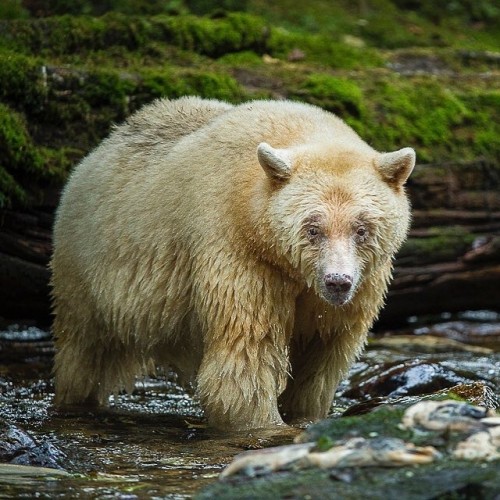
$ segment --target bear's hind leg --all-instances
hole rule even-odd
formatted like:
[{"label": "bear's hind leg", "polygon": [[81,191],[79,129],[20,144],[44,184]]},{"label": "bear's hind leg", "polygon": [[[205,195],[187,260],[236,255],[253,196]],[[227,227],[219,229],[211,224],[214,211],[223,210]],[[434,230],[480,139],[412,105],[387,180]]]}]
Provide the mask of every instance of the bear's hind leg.
[{"label": "bear's hind leg", "polygon": [[57,342],[58,347],[55,359],[55,405],[60,406],[108,406],[110,394],[121,389],[132,390],[135,376],[139,371],[139,364],[132,353],[136,350],[132,347],[126,350],[124,345],[104,345],[99,342],[85,345],[81,342]]},{"label": "bear's hind leg", "polygon": [[96,355],[96,350],[81,346],[76,347],[72,344],[67,343],[63,345],[59,345],[55,357],[54,374],[55,372],[55,404],[58,406],[96,406],[105,404],[105,400],[106,396],[101,389],[100,381],[102,378],[99,367],[101,355]]}]

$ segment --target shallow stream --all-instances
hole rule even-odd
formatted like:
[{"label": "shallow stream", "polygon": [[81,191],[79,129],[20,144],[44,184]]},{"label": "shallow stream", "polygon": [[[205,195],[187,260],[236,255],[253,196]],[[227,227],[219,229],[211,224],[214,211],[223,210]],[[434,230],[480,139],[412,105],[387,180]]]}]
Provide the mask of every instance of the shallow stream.
[{"label": "shallow stream", "polygon": [[[261,431],[230,434],[210,430],[205,427],[200,406],[173,381],[163,378],[138,380],[134,394],[117,396],[109,410],[94,412],[59,412],[51,408],[54,390],[51,377],[53,346],[48,332],[37,328],[12,325],[0,331],[0,419],[0,461],[11,465],[0,465],[0,498],[56,498],[69,496],[73,498],[190,498],[199,490],[217,479],[218,474],[235,455],[243,450],[290,443],[299,431],[295,429],[270,432]],[[373,336],[365,353],[339,388],[332,414],[361,411],[373,404],[385,403],[402,398],[415,398],[457,385],[472,389],[488,406],[497,406],[500,395],[500,313],[484,311],[437,318],[412,318],[406,328],[391,332],[380,332]],[[70,474],[59,473],[57,468],[49,471],[47,467],[58,466]],[[20,465],[38,466],[29,469]]]}]

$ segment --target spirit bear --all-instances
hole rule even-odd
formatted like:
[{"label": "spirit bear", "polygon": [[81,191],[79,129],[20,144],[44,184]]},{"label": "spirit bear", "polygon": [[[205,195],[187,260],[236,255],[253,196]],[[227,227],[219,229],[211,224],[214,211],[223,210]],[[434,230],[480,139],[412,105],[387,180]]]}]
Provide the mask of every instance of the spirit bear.
[{"label": "spirit bear", "polygon": [[376,152],[339,118],[314,106],[288,101],[254,101],[235,106],[217,101],[190,97],[176,100],[160,100],[142,109],[120,126],[75,168],[64,190],[55,223],[52,274],[54,310],[56,405],[106,404],[113,391],[133,388],[134,378],[156,367],[172,367],[186,385],[193,382],[210,426],[228,429],[245,429],[283,425],[283,421],[314,420],[327,416],[337,385],[363,347],[370,328],[383,303],[391,273],[393,256],[406,237],[411,209],[403,187],[415,164],[415,154],[411,147],[388,153]]}]

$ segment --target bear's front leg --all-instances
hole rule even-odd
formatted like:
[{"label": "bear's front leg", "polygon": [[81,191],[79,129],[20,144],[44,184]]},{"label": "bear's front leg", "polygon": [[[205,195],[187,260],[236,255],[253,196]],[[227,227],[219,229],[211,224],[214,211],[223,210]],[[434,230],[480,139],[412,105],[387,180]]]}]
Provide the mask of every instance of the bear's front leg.
[{"label": "bear's front leg", "polygon": [[[204,285],[199,287],[193,300],[197,316],[203,320],[200,326],[203,338],[203,357],[197,374],[197,392],[210,426],[233,430],[271,427],[284,425],[278,409],[278,397],[285,388],[289,370],[288,346],[293,327],[297,291],[294,283],[284,281],[282,275],[266,263],[253,260],[253,256],[229,255],[221,247],[217,259],[204,261],[196,278]],[[232,247],[227,243],[223,247]]]},{"label": "bear's front leg", "polygon": [[287,423],[301,423],[313,421],[326,417],[332,403],[335,390],[339,382],[345,363],[340,360],[338,351],[331,342],[326,342],[316,335],[305,344],[295,342],[291,349],[291,377],[288,382],[286,389],[280,398],[281,410]]},{"label": "bear's front leg", "polygon": [[346,376],[350,367],[360,352],[366,341],[367,329],[364,324],[360,323],[349,328],[322,334],[317,330],[306,336],[295,338],[291,346],[291,377],[284,392],[280,398],[281,411],[287,423],[301,423],[325,418],[330,410],[336,389],[342,377]]},{"label": "bear's front leg", "polygon": [[224,338],[219,342],[211,342],[206,348],[197,379],[197,388],[201,403],[210,426],[226,429],[238,430],[279,426],[284,424],[278,410],[277,398],[285,386],[288,363],[285,347],[277,342],[276,335],[270,334],[259,340],[254,338],[250,340],[241,331],[237,339]]}]

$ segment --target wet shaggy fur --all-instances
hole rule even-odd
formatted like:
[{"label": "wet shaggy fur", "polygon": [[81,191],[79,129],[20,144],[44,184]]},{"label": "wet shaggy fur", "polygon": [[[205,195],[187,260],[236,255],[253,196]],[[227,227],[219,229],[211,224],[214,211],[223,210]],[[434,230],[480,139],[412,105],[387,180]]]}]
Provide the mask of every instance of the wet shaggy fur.
[{"label": "wet shaggy fur", "polygon": [[[235,429],[267,427],[298,419],[316,420],[327,415],[337,385],[364,345],[368,331],[381,308],[391,274],[391,260],[407,234],[410,210],[403,186],[414,164],[414,152],[408,148],[387,155],[375,151],[337,117],[313,106],[283,101],[255,101],[235,106],[212,100],[184,98],[177,100],[159,100],[134,114],[76,167],[66,185],[56,217],[52,269],[56,347],[55,372],[56,404],[107,404],[111,392],[133,386],[135,377],[158,367],[173,367],[185,383],[193,382],[210,425]],[[349,283],[342,292],[328,283],[332,276],[347,276]]]}]

